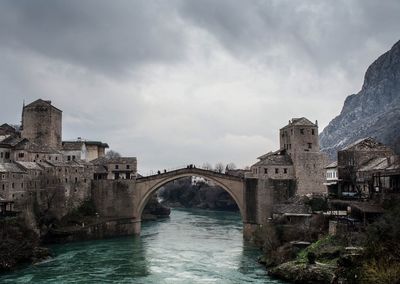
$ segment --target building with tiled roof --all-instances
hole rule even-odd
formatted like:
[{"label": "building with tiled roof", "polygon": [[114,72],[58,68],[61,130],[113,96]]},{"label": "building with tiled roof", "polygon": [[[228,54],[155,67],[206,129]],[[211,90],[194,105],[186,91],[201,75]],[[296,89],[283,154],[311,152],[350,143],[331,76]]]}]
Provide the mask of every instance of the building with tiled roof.
[{"label": "building with tiled roof", "polygon": [[64,155],[71,160],[80,159],[80,160],[91,161],[101,157],[105,157],[105,149],[110,147],[107,145],[109,144],[98,141],[94,141],[86,140],[79,138],[75,141],[63,141],[61,150]]},{"label": "building with tiled roof", "polygon": [[96,166],[95,171],[95,179],[129,179],[136,178],[137,172],[137,157],[115,157],[111,158],[105,157],[101,157],[90,162]]}]

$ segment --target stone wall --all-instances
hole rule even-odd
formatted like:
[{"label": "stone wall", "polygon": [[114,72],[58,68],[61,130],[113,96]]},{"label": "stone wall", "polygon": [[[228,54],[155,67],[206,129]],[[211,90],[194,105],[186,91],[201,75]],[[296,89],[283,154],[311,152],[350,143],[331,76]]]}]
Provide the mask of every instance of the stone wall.
[{"label": "stone wall", "polygon": [[292,155],[296,175],[297,181],[297,194],[302,195],[309,193],[326,193],[326,188],[323,184],[325,181],[325,170],[324,168],[327,163],[327,158],[324,153],[318,152],[300,152]]},{"label": "stone wall", "polygon": [[100,239],[122,236],[134,235],[137,234],[137,225],[141,225],[133,219],[131,218],[119,218],[117,219],[112,219],[98,222],[98,223],[88,225],[77,228],[73,230],[56,230],[52,231],[51,236],[51,242],[65,242],[78,241]]},{"label": "stone wall", "polygon": [[122,217],[134,217],[134,201],[135,197],[136,180],[97,180],[92,182],[92,198],[94,202],[99,214],[103,217],[111,217],[115,218]]},{"label": "stone wall", "polygon": [[62,125],[62,112],[54,107],[48,102],[38,100],[23,108],[22,122],[23,128],[21,134],[23,138],[26,138],[35,143],[41,146],[48,146],[57,149],[61,149]]}]

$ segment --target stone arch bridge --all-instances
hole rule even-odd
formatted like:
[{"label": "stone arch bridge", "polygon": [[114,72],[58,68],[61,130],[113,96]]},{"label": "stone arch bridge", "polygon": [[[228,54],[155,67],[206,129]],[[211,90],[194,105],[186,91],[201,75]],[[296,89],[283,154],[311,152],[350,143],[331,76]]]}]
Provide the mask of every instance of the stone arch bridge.
[{"label": "stone arch bridge", "polygon": [[244,226],[244,235],[248,234],[250,230],[253,230],[256,223],[257,207],[256,201],[257,199],[257,181],[254,179],[245,179],[241,177],[224,174],[213,171],[189,167],[153,175],[130,180],[99,180],[93,181],[92,192],[92,197],[101,216],[118,223],[119,222],[121,230],[127,230],[120,234],[140,234],[141,226],[141,216],[144,208],[151,197],[160,187],[172,181],[185,177],[195,176],[202,177],[213,182],[225,190],[233,199],[239,208]]}]

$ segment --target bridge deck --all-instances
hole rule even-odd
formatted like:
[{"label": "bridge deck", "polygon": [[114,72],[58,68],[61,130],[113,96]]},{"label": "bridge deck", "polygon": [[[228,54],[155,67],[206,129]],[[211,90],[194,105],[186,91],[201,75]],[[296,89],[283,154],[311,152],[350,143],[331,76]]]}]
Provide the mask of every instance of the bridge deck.
[{"label": "bridge deck", "polygon": [[227,179],[239,181],[243,181],[243,178],[241,177],[236,176],[227,174],[220,173],[213,171],[203,169],[195,168],[181,168],[183,169],[179,169],[165,172],[161,172],[160,174],[156,174],[148,176],[137,178],[137,181],[143,181],[169,177],[179,175],[187,174],[191,174],[194,176],[198,176],[196,175],[208,177],[209,176],[217,177]]}]

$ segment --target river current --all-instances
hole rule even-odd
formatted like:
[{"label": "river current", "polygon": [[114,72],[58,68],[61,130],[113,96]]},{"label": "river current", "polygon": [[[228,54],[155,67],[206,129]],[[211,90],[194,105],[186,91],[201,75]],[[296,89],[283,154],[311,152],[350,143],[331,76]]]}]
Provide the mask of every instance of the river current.
[{"label": "river current", "polygon": [[264,267],[257,263],[257,256],[261,253],[258,249],[244,242],[242,238],[242,225],[239,213],[215,211],[195,210],[175,210],[171,212],[170,218],[160,221],[143,223],[141,237],[126,237],[95,241],[81,242],[52,246],[55,257],[48,261],[21,269],[9,274],[0,276],[0,283],[283,283],[277,280],[273,280],[268,277]]}]

